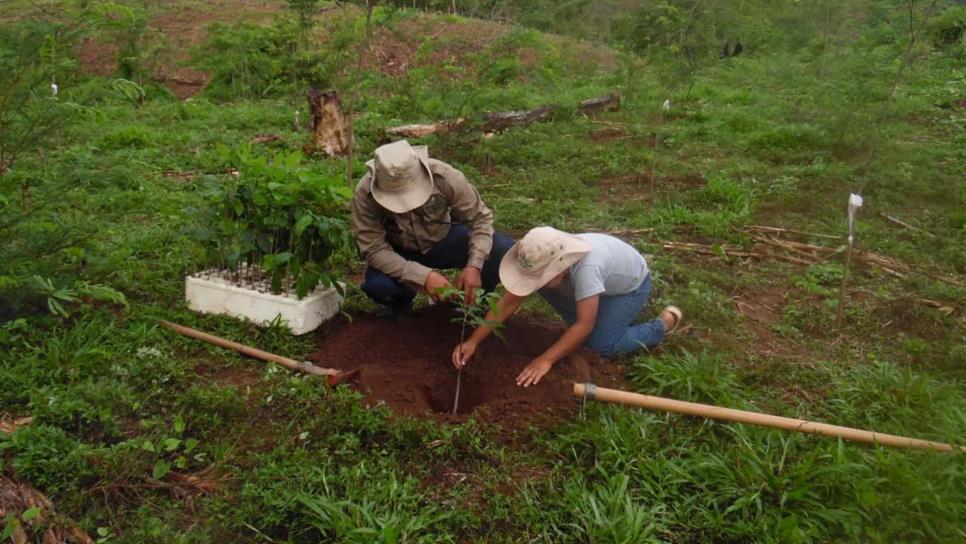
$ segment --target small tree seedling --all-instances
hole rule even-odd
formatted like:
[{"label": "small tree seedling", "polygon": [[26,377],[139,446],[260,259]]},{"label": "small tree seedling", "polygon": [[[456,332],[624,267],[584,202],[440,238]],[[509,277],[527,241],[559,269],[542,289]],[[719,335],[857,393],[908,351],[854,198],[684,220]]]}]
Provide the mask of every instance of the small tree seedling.
[{"label": "small tree seedling", "polygon": [[[465,339],[465,333],[469,324],[474,328],[484,325],[490,327],[497,336],[503,338],[498,328],[503,324],[496,320],[487,320],[486,316],[490,311],[497,317],[499,296],[494,292],[488,292],[481,288],[474,289],[473,304],[466,301],[466,292],[452,286],[437,288],[436,292],[441,299],[450,301],[455,303],[458,316],[453,318],[452,322],[461,324],[459,343],[461,347]],[[456,415],[458,411],[461,383],[462,366],[458,372],[456,390],[454,398],[452,413]]]}]

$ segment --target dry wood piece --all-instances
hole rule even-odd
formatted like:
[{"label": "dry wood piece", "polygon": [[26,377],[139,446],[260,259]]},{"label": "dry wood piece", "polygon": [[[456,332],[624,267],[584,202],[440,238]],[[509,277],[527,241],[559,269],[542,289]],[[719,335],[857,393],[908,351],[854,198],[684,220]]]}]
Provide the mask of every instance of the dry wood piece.
[{"label": "dry wood piece", "polygon": [[[749,251],[737,246],[721,245],[711,245],[683,242],[668,241],[663,244],[664,249],[690,252],[704,255],[738,257],[749,257],[759,259],[771,258],[799,264],[810,265],[821,262],[840,252],[842,248],[832,248],[768,236],[751,236],[756,245]],[[890,275],[900,279],[906,279],[913,270],[911,266],[892,257],[865,250],[855,249],[853,255],[856,260],[866,265],[875,267]],[[926,273],[922,274],[926,276],[954,285],[959,285],[958,280]]]},{"label": "dry wood piece", "polygon": [[396,138],[419,138],[439,132],[446,132],[457,129],[463,126],[465,121],[462,117],[452,121],[441,121],[431,124],[418,124],[404,125],[384,130],[387,137]]},{"label": "dry wood piece", "polygon": [[756,231],[778,234],[793,234],[802,236],[842,240],[842,236],[817,233],[802,231],[780,227],[757,225],[751,225],[741,229],[747,232]]},{"label": "dry wood piece", "polygon": [[612,230],[597,229],[593,227],[586,227],[585,232],[591,232],[607,234],[617,236],[634,236],[653,232],[656,229],[652,228],[620,229]]},{"label": "dry wood piece", "polygon": [[[39,536],[39,542],[86,544],[95,544],[93,540],[81,529],[72,523],[55,514],[54,506],[44,494],[29,484],[17,481],[0,474],[0,520],[6,519],[8,515],[17,518],[19,522],[10,539],[16,544],[24,544],[31,541],[30,529],[43,527],[43,531]],[[37,515],[27,521],[23,517],[24,512],[37,508]]]},{"label": "dry wood piece", "polygon": [[28,425],[33,421],[33,417],[23,417],[10,420],[4,419],[0,419],[0,432],[11,434],[21,427]]},{"label": "dry wood piece", "polygon": [[309,152],[322,151],[329,156],[344,155],[349,150],[349,138],[342,109],[341,99],[338,91],[333,90],[324,92],[317,89],[311,89],[307,96],[309,105],[312,140]]},{"label": "dry wood piece", "polygon": [[281,139],[281,137],[275,134],[258,134],[249,142],[253,145],[270,143]]},{"label": "dry wood piece", "polygon": [[[390,139],[397,138],[419,138],[432,134],[460,130],[476,129],[488,134],[500,131],[513,127],[525,126],[538,122],[548,121],[560,106],[554,105],[549,105],[530,110],[512,111],[492,113],[487,113],[475,121],[471,121],[461,118],[453,120],[444,120],[426,124],[412,124],[393,127],[385,129],[385,136]],[[619,108],[620,96],[617,92],[606,96],[583,101],[578,104],[578,110],[583,113],[590,113],[600,111],[615,111]]]},{"label": "dry wood piece", "polygon": [[886,220],[910,230],[923,234],[933,239],[937,238],[937,236],[923,229],[910,224],[899,219],[891,215],[883,214],[883,216]]},{"label": "dry wood piece", "polygon": [[550,119],[555,109],[555,106],[544,106],[531,110],[514,111],[495,113],[488,113],[484,115],[484,121],[480,127],[483,132],[490,132],[501,131],[514,126],[526,126],[536,122],[546,121]]},{"label": "dry wood piece", "polygon": [[621,98],[620,93],[613,93],[606,96],[581,101],[578,105],[578,112],[585,114],[595,113],[603,111],[619,111]]}]

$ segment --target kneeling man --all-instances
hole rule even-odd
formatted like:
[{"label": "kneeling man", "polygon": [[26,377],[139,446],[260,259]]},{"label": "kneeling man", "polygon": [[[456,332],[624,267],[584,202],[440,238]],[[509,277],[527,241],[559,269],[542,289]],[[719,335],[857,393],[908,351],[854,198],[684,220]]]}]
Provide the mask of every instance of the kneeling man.
[{"label": "kneeling man", "polygon": [[367,263],[362,289],[372,299],[398,315],[408,310],[418,289],[438,299],[438,289],[450,286],[450,282],[438,269],[461,269],[455,287],[464,291],[467,302],[472,303],[475,289],[481,287],[491,292],[499,282],[499,263],[514,242],[509,236],[493,231],[493,212],[484,204],[475,188],[460,171],[441,161],[429,158],[426,146],[414,147],[404,140],[378,147],[373,160],[366,163],[369,170],[358,183],[352,200],[351,229],[362,255]]}]

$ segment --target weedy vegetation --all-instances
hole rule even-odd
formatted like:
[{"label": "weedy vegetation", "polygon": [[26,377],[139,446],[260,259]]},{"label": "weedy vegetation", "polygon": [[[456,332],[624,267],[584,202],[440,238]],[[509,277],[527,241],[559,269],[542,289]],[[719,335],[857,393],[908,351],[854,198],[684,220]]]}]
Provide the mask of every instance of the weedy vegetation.
[{"label": "weedy vegetation", "polygon": [[[392,415],[385,407],[366,407],[359,392],[335,388],[167,333],[158,323],[165,318],[300,360],[316,348],[317,338],[186,311],[183,277],[210,266],[260,265],[278,290],[292,282],[298,292],[359,273],[363,266],[347,235],[346,160],[299,154],[309,136],[292,124],[310,86],[352,90],[361,53],[351,170],[357,180],[386,127],[557,105],[551,120],[487,135],[455,131],[418,140],[466,174],[496,214],[496,228],[518,234],[543,223],[570,231],[611,231],[647,254],[655,285],[651,306],[681,305],[689,328],[655,352],[622,359],[631,390],[962,444],[966,435],[966,243],[966,136],[966,9],[951,0],[842,1],[402,1],[377,4],[366,35],[365,2],[7,1],[0,22],[0,420],[34,419],[12,432],[0,431],[0,472],[39,488],[68,517],[101,542],[953,542],[966,540],[966,464],[963,456],[888,449],[592,403],[564,425],[511,432],[470,419],[460,424]],[[835,323],[845,259],[846,203],[849,192],[862,193],[854,251],[881,254],[902,264],[894,274],[860,259],[852,260],[841,324]],[[777,239],[822,247],[822,254],[773,250],[754,225],[790,228]],[[38,512],[27,508],[0,519],[2,541],[20,527],[39,539]],[[620,91],[621,109],[587,117],[576,110],[578,101]],[[348,281],[346,313],[375,310]],[[702,252],[667,248],[668,241],[694,243]],[[522,311],[545,318],[546,306],[530,302]],[[474,305],[458,317],[470,325],[479,317]]]}]

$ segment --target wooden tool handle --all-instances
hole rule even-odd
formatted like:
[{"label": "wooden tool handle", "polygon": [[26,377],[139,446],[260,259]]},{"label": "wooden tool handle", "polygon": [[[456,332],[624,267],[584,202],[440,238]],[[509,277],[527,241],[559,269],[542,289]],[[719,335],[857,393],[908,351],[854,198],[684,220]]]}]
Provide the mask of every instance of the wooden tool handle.
[{"label": "wooden tool handle", "polygon": [[785,430],[802,432],[894,447],[924,449],[950,452],[955,451],[966,451],[966,447],[952,445],[852,428],[741,410],[689,402],[598,387],[593,384],[585,384],[575,383],[572,391],[575,396],[607,402],[637,406],[649,409],[755,425]]},{"label": "wooden tool handle", "polygon": [[166,321],[161,321],[163,326],[180,334],[210,343],[217,346],[233,350],[248,356],[266,361],[277,363],[290,369],[314,375],[336,376],[342,374],[338,370],[319,367],[307,362],[301,362],[232,341],[187,327]]}]

